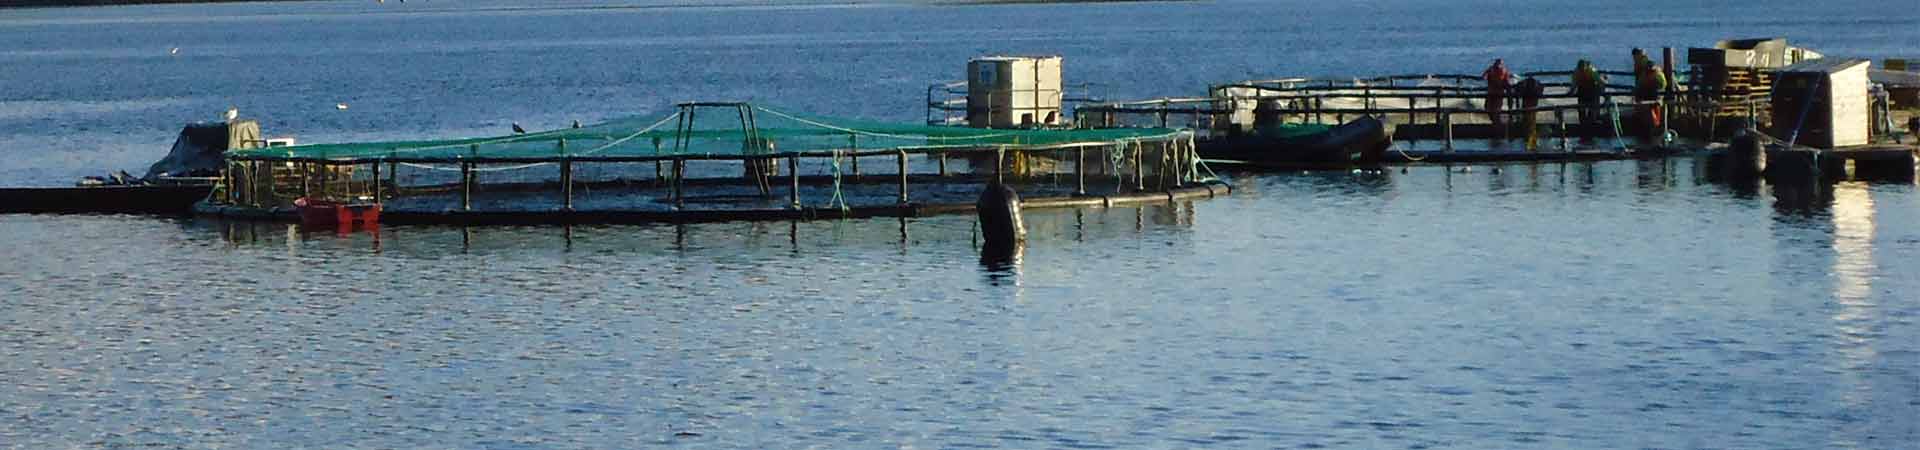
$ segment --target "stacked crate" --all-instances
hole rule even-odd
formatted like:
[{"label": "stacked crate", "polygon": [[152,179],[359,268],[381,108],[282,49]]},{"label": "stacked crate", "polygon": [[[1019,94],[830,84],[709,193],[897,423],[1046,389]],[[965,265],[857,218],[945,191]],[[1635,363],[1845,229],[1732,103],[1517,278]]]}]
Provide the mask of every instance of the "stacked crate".
[{"label": "stacked crate", "polygon": [[1717,76],[1724,82],[1720,85],[1721,94],[1719,98],[1720,107],[1716,117],[1746,117],[1748,113],[1747,103],[1751,102],[1758,109],[1757,116],[1766,117],[1769,107],[1769,100],[1774,78],[1772,70],[1752,67],[1719,67]]},{"label": "stacked crate", "polygon": [[1770,96],[1774,80],[1774,71],[1805,58],[1817,58],[1818,54],[1787,46],[1785,38],[1764,38],[1760,39],[1725,40],[1717,42],[1714,48],[1693,48],[1688,51],[1688,60],[1697,76],[1692,81],[1690,89],[1707,92],[1717,92],[1718,109],[1713,116],[1722,119],[1746,118],[1751,112],[1760,126],[1770,121]]}]

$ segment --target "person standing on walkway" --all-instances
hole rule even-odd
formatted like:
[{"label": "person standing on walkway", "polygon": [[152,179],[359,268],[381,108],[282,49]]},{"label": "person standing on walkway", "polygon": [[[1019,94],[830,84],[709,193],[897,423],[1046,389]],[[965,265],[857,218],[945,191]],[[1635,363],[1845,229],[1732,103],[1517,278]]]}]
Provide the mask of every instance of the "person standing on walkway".
[{"label": "person standing on walkway", "polygon": [[1495,59],[1489,68],[1483,72],[1483,78],[1487,84],[1484,107],[1494,128],[1499,131],[1502,137],[1507,135],[1502,114],[1504,103],[1513,75],[1505,66],[1501,59]]},{"label": "person standing on walkway", "polygon": [[1606,77],[1597,70],[1590,60],[1580,59],[1572,75],[1573,92],[1578,99],[1580,119],[1580,132],[1589,133],[1599,122],[1601,114],[1601,100],[1605,90]]},{"label": "person standing on walkway", "polygon": [[1641,135],[1650,139],[1659,133],[1663,122],[1658,105],[1660,93],[1667,88],[1667,79],[1659,65],[1655,64],[1640,48],[1634,48],[1633,53],[1635,64],[1636,82],[1634,96],[1636,103],[1636,116],[1640,118],[1639,122],[1646,127]]},{"label": "person standing on walkway", "polygon": [[1514,90],[1515,95],[1521,99],[1520,124],[1526,137],[1525,146],[1528,151],[1536,151],[1538,142],[1537,113],[1534,109],[1538,107],[1539,103],[1545,92],[1544,86],[1538,79],[1528,75],[1515,85]]}]

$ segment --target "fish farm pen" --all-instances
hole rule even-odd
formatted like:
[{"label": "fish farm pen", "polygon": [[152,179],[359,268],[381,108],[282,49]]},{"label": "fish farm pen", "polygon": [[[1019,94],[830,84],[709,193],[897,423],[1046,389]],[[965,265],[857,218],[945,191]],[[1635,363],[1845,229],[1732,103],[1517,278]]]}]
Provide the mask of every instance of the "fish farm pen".
[{"label": "fish farm pen", "polygon": [[628,223],[897,216],[971,212],[984,186],[997,181],[1018,190],[1028,208],[1154,203],[1226,194],[1229,187],[1215,179],[1192,150],[1192,131],[1170,128],[1058,129],[993,129],[887,123],[799,114],[747,103],[699,102],[678,104],[677,111],[664,117],[620,119],[588,126],[487,138],[306,145],[228,151],[226,175],[209,199],[195,207],[199,214],[240,218],[292,220],[301,199],[380,205],[380,223]]}]

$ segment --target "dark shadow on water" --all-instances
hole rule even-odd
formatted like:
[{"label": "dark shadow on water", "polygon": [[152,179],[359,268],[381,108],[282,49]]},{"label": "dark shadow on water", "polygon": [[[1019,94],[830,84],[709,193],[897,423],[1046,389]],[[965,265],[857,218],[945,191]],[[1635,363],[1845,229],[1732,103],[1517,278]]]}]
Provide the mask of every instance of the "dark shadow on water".
[{"label": "dark shadow on water", "polygon": [[1762,183],[1757,175],[1732,175],[1718,171],[1711,167],[1703,173],[1702,180],[1708,183],[1723,186],[1733,197],[1741,199],[1752,199],[1758,197]]},{"label": "dark shadow on water", "polygon": [[1237,189],[1245,187],[1257,190],[1272,190],[1277,187],[1306,188],[1317,192],[1329,194],[1382,195],[1389,193],[1393,187],[1393,176],[1399,170],[1366,169],[1362,170],[1325,170],[1254,172],[1240,171],[1230,175]]},{"label": "dark shadow on water", "polygon": [[1649,160],[1641,160],[1635,161],[1636,174],[1635,179],[1635,186],[1640,192],[1649,193],[1664,191],[1674,186],[1675,182],[1674,166],[1675,162],[1671,157]]},{"label": "dark shadow on water", "polygon": [[1733,197],[1741,199],[1754,199],[1760,194],[1761,180],[1760,174],[1754,166],[1741,166],[1733,159],[1723,154],[1716,154],[1694,160],[1693,179],[1696,184],[1710,184],[1724,187]]}]

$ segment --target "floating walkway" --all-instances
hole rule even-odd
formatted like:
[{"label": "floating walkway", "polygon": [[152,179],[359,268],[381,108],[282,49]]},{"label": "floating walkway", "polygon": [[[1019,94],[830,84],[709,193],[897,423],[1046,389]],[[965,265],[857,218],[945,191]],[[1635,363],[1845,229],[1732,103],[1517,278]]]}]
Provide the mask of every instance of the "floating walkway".
[{"label": "floating walkway", "polygon": [[[1378,120],[1388,129],[1394,143],[1389,151],[1343,163],[1291,162],[1280,156],[1264,162],[1218,161],[1214,163],[1274,169],[1334,169],[1379,164],[1591,161],[1641,159],[1710,153],[1725,146],[1721,142],[1751,124],[1763,126],[1771,121],[1767,99],[1725,95],[1723,91],[1699,87],[1661,92],[1656,100],[1635,100],[1629,85],[1606,84],[1598,105],[1581,105],[1570,83],[1570,71],[1522,73],[1539,81],[1545,91],[1530,103],[1509,94],[1494,118],[1486,109],[1486,83],[1478,76],[1450,74],[1401,75],[1345,80],[1295,78],[1246,81],[1210,86],[1206,97],[1170,98],[1083,105],[1074,112],[1078,125],[1106,127],[1145,126],[1149,127],[1182,126],[1194,129],[1203,155],[1214,145],[1226,145],[1276,127],[1327,126],[1367,116]],[[1656,127],[1642,126],[1644,115],[1656,113],[1668,119]],[[1633,79],[1629,72],[1601,72],[1616,79]],[[1538,144],[1531,150],[1524,146],[1530,133]]]}]

